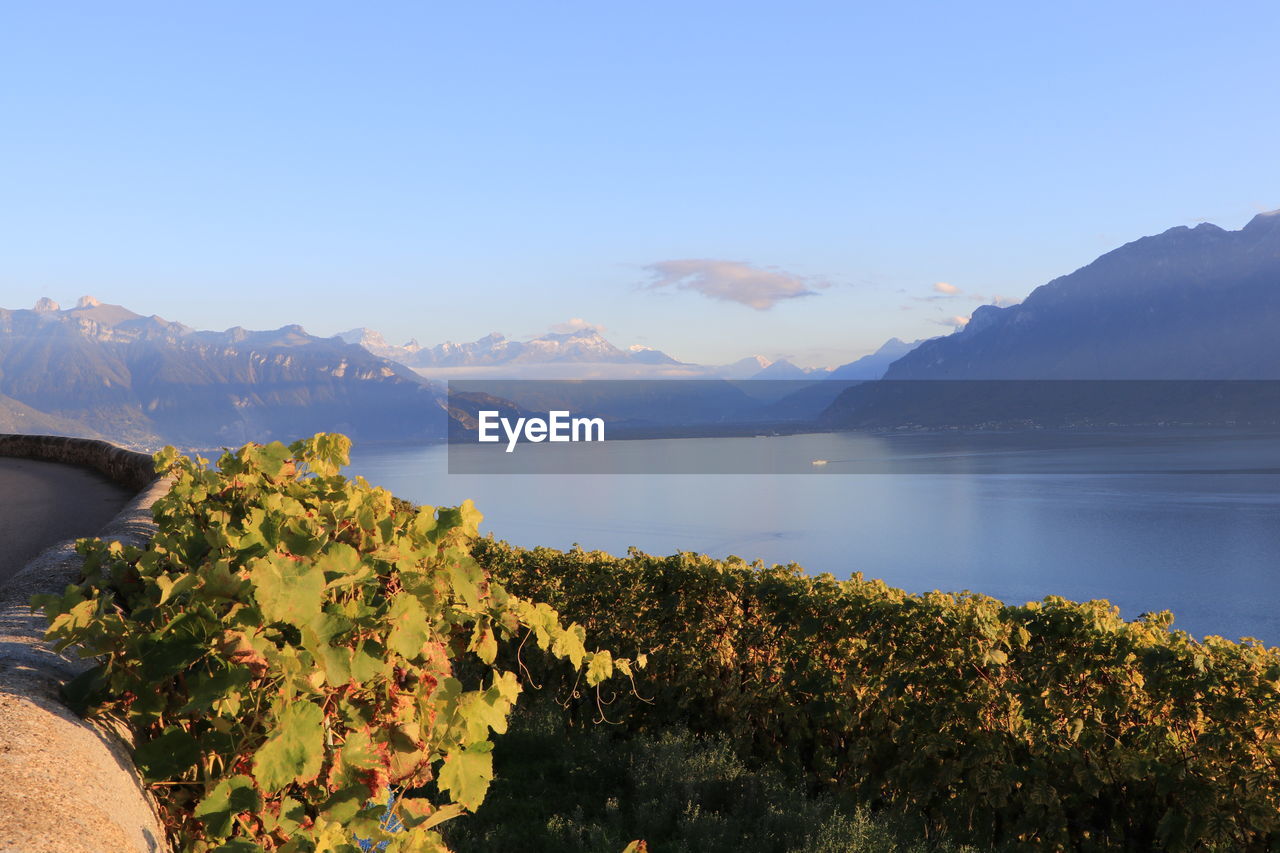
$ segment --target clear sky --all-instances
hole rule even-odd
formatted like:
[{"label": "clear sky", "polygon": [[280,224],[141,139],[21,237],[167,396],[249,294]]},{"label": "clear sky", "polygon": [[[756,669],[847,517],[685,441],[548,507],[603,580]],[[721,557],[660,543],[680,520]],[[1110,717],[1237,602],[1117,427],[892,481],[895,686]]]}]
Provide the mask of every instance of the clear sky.
[{"label": "clear sky", "polygon": [[682,359],[715,364],[755,353],[816,365],[845,362],[894,335],[908,339],[950,332],[952,319],[997,296],[1013,299],[1133,238],[1206,219],[1236,229],[1258,211],[1280,207],[1280,78],[1276,65],[1280,4],[1268,2],[949,3],[553,2],[468,3],[0,2],[0,307],[28,307],[43,295],[67,304],[83,293],[203,328],[267,328],[295,322],[326,336],[360,324],[425,343],[470,340],[492,331],[523,338],[575,319],[602,326],[615,344],[649,344]]}]

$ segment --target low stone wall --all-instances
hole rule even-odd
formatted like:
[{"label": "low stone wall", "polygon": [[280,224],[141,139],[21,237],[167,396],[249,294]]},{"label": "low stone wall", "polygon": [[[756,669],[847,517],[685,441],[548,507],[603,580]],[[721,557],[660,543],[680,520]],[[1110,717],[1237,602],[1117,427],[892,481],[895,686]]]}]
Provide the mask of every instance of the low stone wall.
[{"label": "low stone wall", "polygon": [[[168,848],[152,803],[135,770],[121,733],[77,717],[58,700],[60,686],[90,665],[70,654],[56,654],[43,639],[45,619],[29,607],[32,594],[59,592],[79,578],[80,560],[70,540],[48,547],[0,588],[0,853],[167,853]],[[97,469],[120,484],[141,491],[98,535],[143,547],[155,531],[149,507],[168,490],[169,482],[155,479],[149,456],[99,441],[58,437],[0,435],[0,455],[73,463]]]},{"label": "low stone wall", "polygon": [[156,479],[151,455],[125,449],[104,441],[59,436],[8,434],[0,434],[0,456],[16,457],[73,464],[95,469],[122,486],[137,491],[145,489]]}]

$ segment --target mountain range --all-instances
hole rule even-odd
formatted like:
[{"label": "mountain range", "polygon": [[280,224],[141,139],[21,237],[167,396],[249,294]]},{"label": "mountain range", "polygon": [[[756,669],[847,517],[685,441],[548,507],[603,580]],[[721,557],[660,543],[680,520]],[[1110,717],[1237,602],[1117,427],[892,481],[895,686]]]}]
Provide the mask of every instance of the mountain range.
[{"label": "mountain range", "polygon": [[[295,325],[269,331],[203,331],[86,297],[69,310],[43,298],[32,309],[0,310],[0,430],[88,435],[152,447],[165,442],[196,449],[335,430],[362,441],[421,441],[443,438],[453,424],[473,423],[477,405],[488,405],[483,387],[465,405],[452,407],[439,378],[682,378],[703,380],[701,396],[657,383],[637,384],[634,400],[616,388],[580,390],[576,398],[621,421],[652,430],[699,425],[782,423],[830,428],[889,428],[913,424],[1035,420],[1027,414],[1080,419],[1082,411],[1122,420],[1140,416],[1180,418],[1213,410],[1221,417],[1280,416],[1270,390],[1280,378],[1280,213],[1260,214],[1237,232],[1206,224],[1176,228],[1131,242],[1037,289],[1015,307],[981,306],[962,329],[945,337],[908,343],[894,338],[868,356],[829,371],[754,356],[722,367],[689,364],[646,346],[622,349],[590,327],[517,341],[495,334],[464,344],[393,346],[366,328],[323,339]],[[507,403],[527,407],[554,402],[555,394],[543,389]],[[1047,380],[1085,384],[1044,386]]]},{"label": "mountain range", "polygon": [[562,333],[550,333],[525,341],[515,341],[495,332],[476,341],[458,344],[447,342],[431,347],[423,347],[414,340],[400,346],[389,345],[380,333],[366,328],[357,328],[337,336],[344,341],[362,346],[371,353],[397,362],[412,368],[466,368],[540,364],[610,364],[679,365],[678,361],[662,352],[642,346],[634,346],[624,351],[608,341],[596,330],[588,328]]},{"label": "mountain range", "polygon": [[749,356],[727,365],[702,365],[679,360],[659,350],[637,344],[624,349],[608,341],[597,329],[589,327],[560,333],[549,333],[520,342],[495,332],[469,343],[447,342],[426,348],[413,339],[402,345],[390,345],[381,333],[363,326],[337,335],[345,342],[359,345],[373,354],[401,364],[428,378],[571,379],[759,379],[815,381],[829,377],[866,379],[879,378],[892,360],[915,346],[893,338],[873,354],[833,369],[800,367],[785,358],[772,361],[760,355]]},{"label": "mountain range", "polygon": [[445,435],[447,420],[445,392],[403,366],[336,338],[317,338],[296,325],[259,333],[237,327],[223,332],[202,331],[85,297],[68,310],[45,298],[30,310],[0,310],[0,428],[25,432],[55,432],[107,438],[140,446],[154,446],[166,442],[197,448],[276,438],[290,439],[319,431],[341,431],[369,441],[437,438]]},{"label": "mountain range", "polygon": [[1003,308],[989,305],[978,308],[960,332],[928,341],[894,362],[883,376],[889,379],[1280,379],[1280,211],[1258,214],[1239,231],[1228,231],[1206,222],[1193,228],[1179,227],[1123,245],[1080,269],[1037,288],[1020,304]]},{"label": "mountain range", "polygon": [[1211,224],[1176,228],[1123,245],[1080,269],[1037,288],[1018,306],[980,306],[960,332],[924,342],[893,362],[884,373],[884,381],[846,389],[822,416],[823,425],[840,428],[959,425],[978,423],[1050,423],[1275,422],[1280,411],[1280,299],[1280,213],[1258,214],[1240,230],[1228,231]]}]

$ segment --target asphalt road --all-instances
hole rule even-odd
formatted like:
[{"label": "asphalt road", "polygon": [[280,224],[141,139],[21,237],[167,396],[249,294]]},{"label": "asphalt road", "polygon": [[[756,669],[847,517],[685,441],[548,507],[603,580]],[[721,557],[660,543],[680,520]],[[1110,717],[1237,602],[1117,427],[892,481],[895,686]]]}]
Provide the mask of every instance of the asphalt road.
[{"label": "asphalt road", "polygon": [[132,492],[115,484],[99,473],[73,465],[24,459],[0,457],[0,586],[29,560],[46,547],[61,540],[96,534],[133,496]]}]

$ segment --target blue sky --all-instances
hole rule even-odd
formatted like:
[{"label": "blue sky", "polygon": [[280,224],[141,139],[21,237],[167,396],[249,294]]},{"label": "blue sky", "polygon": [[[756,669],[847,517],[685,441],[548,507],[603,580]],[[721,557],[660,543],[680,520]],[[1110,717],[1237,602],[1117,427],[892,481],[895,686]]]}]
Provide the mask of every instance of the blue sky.
[{"label": "blue sky", "polygon": [[0,4],[0,307],[28,307],[42,295],[67,303],[83,293],[204,328],[300,324],[321,335],[365,324],[396,340],[470,340],[494,330],[522,338],[579,317],[622,345],[645,343],[687,360],[722,363],[754,352],[816,365],[845,362],[894,335],[908,339],[946,333],[984,299],[1014,298],[1128,240],[1203,219],[1236,229],[1258,211],[1280,207],[1280,85],[1273,65],[1280,6],[1266,3],[598,3],[11,3]]}]

